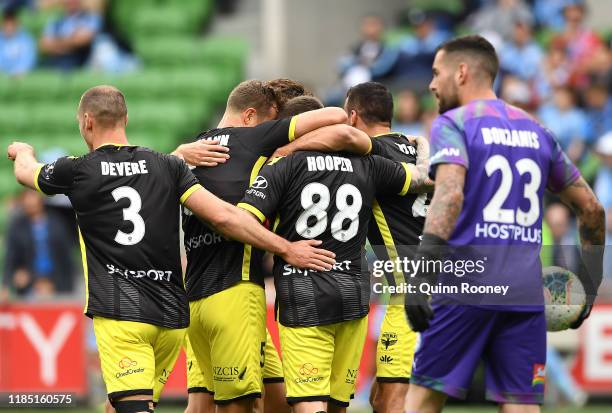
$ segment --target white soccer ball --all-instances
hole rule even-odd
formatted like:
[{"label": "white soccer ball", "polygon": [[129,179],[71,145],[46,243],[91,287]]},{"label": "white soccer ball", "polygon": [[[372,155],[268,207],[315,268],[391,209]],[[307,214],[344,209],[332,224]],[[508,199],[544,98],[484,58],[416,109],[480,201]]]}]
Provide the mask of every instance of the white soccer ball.
[{"label": "white soccer ball", "polygon": [[586,296],[583,285],[575,274],[565,268],[554,266],[543,268],[543,281],[545,304],[545,313],[548,331],[554,332],[568,329],[573,322],[577,320],[583,309],[586,303]]}]

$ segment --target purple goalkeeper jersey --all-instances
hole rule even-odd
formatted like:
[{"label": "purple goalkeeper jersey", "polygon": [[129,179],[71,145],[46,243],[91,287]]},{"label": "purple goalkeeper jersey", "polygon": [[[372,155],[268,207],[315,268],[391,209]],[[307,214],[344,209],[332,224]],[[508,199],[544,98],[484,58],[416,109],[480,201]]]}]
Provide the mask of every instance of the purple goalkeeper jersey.
[{"label": "purple goalkeeper jersey", "polygon": [[551,132],[525,112],[500,100],[475,100],[438,116],[433,123],[431,134],[431,165],[430,176],[435,177],[437,165],[448,163],[462,165],[467,169],[464,190],[464,204],[449,242],[450,246],[479,246],[478,251],[487,256],[487,271],[472,281],[485,285],[508,285],[508,292],[502,296],[481,297],[481,304],[502,304],[508,309],[520,310],[543,304],[540,255],[542,236],[543,195],[546,188],[553,192],[561,191],[581,175],[564,153]]}]

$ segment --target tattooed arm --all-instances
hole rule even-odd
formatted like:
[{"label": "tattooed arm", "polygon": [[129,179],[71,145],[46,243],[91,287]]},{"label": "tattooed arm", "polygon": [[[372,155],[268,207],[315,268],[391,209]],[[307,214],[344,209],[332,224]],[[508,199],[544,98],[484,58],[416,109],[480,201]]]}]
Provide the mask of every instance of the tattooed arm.
[{"label": "tattooed arm", "polygon": [[453,164],[441,164],[437,166],[436,175],[436,184],[433,197],[429,207],[425,223],[424,232],[438,237],[445,240],[449,239],[455,227],[456,221],[462,209],[464,197],[463,192],[465,180],[466,170],[464,166]]},{"label": "tattooed arm", "polygon": [[416,142],[417,148],[417,156],[416,165],[408,164],[409,168],[412,174],[410,186],[408,192],[411,193],[425,193],[432,192],[434,187],[434,182],[429,178],[428,173],[430,164],[429,147],[429,143],[426,138],[419,136],[410,136],[409,140]]},{"label": "tattooed arm", "polygon": [[[466,170],[464,166],[453,164],[439,164],[436,171],[436,184],[433,197],[427,215],[422,239],[413,260],[425,262],[435,260],[440,258],[455,227],[457,219],[462,209],[464,197],[463,192]],[[429,327],[429,322],[433,316],[433,310],[425,294],[421,293],[418,284],[423,282],[433,285],[437,282],[437,274],[422,270],[416,274],[416,278],[406,277],[406,283],[414,286],[416,294],[406,294],[404,307],[407,318],[413,330],[420,333]]]},{"label": "tattooed arm", "polygon": [[603,207],[599,202],[589,186],[581,176],[575,181],[559,193],[562,201],[570,207],[577,216],[581,242],[582,246],[604,245],[605,241],[605,215]]},{"label": "tattooed arm", "polygon": [[580,317],[571,327],[577,329],[589,315],[603,277],[603,261],[605,238],[605,214],[604,209],[589,186],[581,176],[559,193],[561,200],[569,206],[577,216],[581,243],[581,264],[577,275],[584,286],[587,297],[587,304]]}]

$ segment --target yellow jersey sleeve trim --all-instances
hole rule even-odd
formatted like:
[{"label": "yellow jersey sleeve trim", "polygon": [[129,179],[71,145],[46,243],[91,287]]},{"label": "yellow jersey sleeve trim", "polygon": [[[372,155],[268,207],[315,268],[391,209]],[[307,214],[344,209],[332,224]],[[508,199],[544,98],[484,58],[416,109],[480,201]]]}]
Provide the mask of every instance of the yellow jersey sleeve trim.
[{"label": "yellow jersey sleeve trim", "polygon": [[406,174],[406,179],[403,186],[401,191],[400,191],[399,195],[403,196],[406,195],[410,186],[412,173],[411,172],[409,168],[407,163],[403,162],[402,161],[402,166],[404,167]]},{"label": "yellow jersey sleeve trim", "polygon": [[249,204],[242,202],[241,202],[237,204],[237,208],[238,207],[252,213],[253,214],[263,223],[264,222],[266,218],[265,216],[260,210],[253,206]]},{"label": "yellow jersey sleeve trim", "polygon": [[369,143],[369,147],[366,153],[365,153],[366,155],[370,155],[373,148],[373,146],[372,139],[370,139]]},{"label": "yellow jersey sleeve trim", "polygon": [[40,173],[41,169],[43,168],[44,164],[39,164],[36,169],[34,175],[34,185],[36,190],[41,193],[46,195],[41,189],[39,185],[38,180]]},{"label": "yellow jersey sleeve trim", "polygon": [[203,187],[199,184],[195,184],[192,186],[183,193],[180,198],[180,203],[183,204],[193,193],[199,189],[200,189]]},{"label": "yellow jersey sleeve trim", "polygon": [[261,155],[255,163],[252,169],[249,180],[249,186],[252,185],[252,184],[259,173],[259,172],[263,167],[268,159],[268,157],[262,156]]},{"label": "yellow jersey sleeve trim", "polygon": [[294,116],[293,116],[290,122],[288,136],[289,142],[293,142],[291,141],[295,140],[295,131],[298,115]]},{"label": "yellow jersey sleeve trim", "polygon": [[270,160],[267,164],[271,166],[272,165],[273,165],[285,157],[286,156],[277,156]]},{"label": "yellow jersey sleeve trim", "polygon": [[96,147],[94,150],[96,150],[105,146],[112,146],[121,147],[130,146],[132,145],[126,144],[122,144],[109,142],[105,142]]}]

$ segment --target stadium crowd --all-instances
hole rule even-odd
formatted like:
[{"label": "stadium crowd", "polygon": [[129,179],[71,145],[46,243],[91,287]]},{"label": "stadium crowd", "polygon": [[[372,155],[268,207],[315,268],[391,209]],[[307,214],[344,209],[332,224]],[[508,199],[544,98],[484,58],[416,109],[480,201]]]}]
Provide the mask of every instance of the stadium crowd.
[{"label": "stadium crowd", "polygon": [[[501,69],[495,84],[498,96],[534,115],[553,132],[572,161],[576,163],[584,176],[594,187],[596,194],[608,212],[608,217],[612,216],[612,99],[610,92],[612,85],[612,31],[598,32],[586,25],[589,10],[584,0],[482,0],[478,1],[413,1],[396,25],[389,25],[378,15],[369,15],[363,18],[361,25],[361,37],[350,51],[338,59],[338,83],[327,96],[327,103],[340,105],[348,88],[367,80],[380,81],[394,90],[396,105],[394,129],[401,133],[429,136],[431,123],[438,113],[428,88],[432,64],[437,46],[455,34],[480,33],[497,48]],[[554,222],[550,240],[556,244],[575,245],[579,238],[571,212],[554,198],[548,198],[552,210],[546,214]],[[612,219],[608,218],[608,244],[612,242]],[[612,254],[608,253],[606,258],[607,268],[612,268]]]},{"label": "stadium crowd", "polygon": [[[68,71],[86,67],[94,67],[103,71],[122,72],[133,70],[139,66],[138,60],[131,55],[131,48],[105,17],[106,9],[106,0],[3,0],[0,4],[2,8],[2,23],[0,35],[0,71],[10,76],[22,76],[37,68],[44,68]],[[19,22],[21,12],[42,13],[48,10],[60,10],[45,25],[39,39]]]}]

